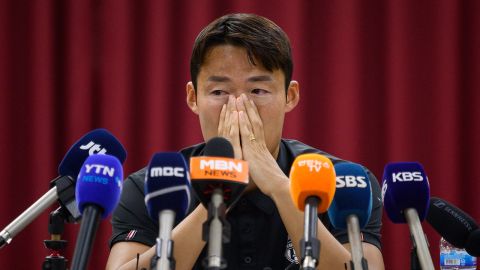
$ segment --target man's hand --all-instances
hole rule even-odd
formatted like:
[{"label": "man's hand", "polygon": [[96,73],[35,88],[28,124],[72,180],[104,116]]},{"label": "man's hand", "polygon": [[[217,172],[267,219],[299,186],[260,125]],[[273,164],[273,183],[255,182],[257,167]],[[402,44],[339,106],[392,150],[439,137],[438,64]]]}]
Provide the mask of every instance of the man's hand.
[{"label": "man's hand", "polygon": [[234,150],[235,158],[239,159],[243,159],[248,162],[251,183],[249,183],[250,189],[257,185],[263,193],[270,196],[272,191],[276,186],[276,182],[280,179],[286,179],[286,177],[279,167],[266,145],[262,120],[256,106],[252,100],[249,100],[245,94],[242,94],[237,98],[230,94],[227,104],[222,107],[220,115],[218,130],[218,136],[224,137],[231,142]]},{"label": "man's hand", "polygon": [[234,150],[234,154],[236,159],[242,159],[242,151],[240,142],[239,125],[239,114],[235,102],[235,98],[233,95],[229,95],[227,104],[224,104],[221,111],[220,116],[218,130],[218,135],[227,139],[232,145]]},{"label": "man's hand", "polygon": [[277,185],[277,181],[287,178],[281,170],[276,161],[268,149],[266,145],[262,119],[261,118],[256,106],[252,100],[249,100],[245,94],[241,94],[236,100],[236,106],[238,110],[239,125],[240,135],[242,143],[242,153],[244,160],[248,161],[250,177],[265,195],[271,196],[272,191]]}]

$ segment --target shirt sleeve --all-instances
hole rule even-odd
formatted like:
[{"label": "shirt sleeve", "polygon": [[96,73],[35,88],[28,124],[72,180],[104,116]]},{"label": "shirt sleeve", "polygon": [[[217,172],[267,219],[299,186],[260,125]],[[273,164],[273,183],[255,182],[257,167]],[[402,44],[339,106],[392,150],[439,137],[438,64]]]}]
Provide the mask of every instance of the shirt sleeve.
[{"label": "shirt sleeve", "polygon": [[112,236],[109,243],[110,248],[118,242],[136,242],[144,244],[148,246],[154,246],[156,237],[158,234],[158,225],[149,216],[144,201],[144,183],[145,169],[131,175],[124,181],[123,188],[119,204],[113,213],[111,221],[112,225]]},{"label": "shirt sleeve", "polygon": [[[380,232],[382,224],[382,213],[383,209],[381,195],[381,190],[377,179],[367,168],[366,170],[371,183],[372,191],[372,210],[370,218],[367,224],[361,231],[362,242],[366,242],[372,244],[381,250],[381,234]],[[327,226],[334,236],[340,243],[344,244],[349,242],[348,237],[348,232],[345,230],[335,230],[328,220],[328,226]],[[324,218],[329,219],[328,218],[328,215],[324,215],[322,221],[325,225]]]}]

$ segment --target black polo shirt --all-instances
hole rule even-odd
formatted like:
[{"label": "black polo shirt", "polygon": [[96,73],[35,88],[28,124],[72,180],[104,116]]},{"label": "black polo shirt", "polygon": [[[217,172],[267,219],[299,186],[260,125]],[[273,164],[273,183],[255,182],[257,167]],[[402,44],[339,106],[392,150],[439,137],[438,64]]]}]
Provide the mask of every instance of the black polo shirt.
[{"label": "black polo shirt", "polygon": [[[274,202],[259,190],[259,188],[243,195],[227,214],[227,219],[231,225],[231,242],[224,245],[223,252],[228,264],[228,269],[286,269],[298,269],[298,265],[295,265],[296,258],[293,247]],[[110,242],[110,247],[118,242],[127,241],[138,242],[150,246],[154,245],[159,232],[158,221],[153,221],[149,216],[144,201],[144,190],[145,168],[128,177],[124,183],[122,194],[119,204],[112,216],[113,233]],[[362,231],[363,241],[370,243],[381,249],[380,239],[381,219],[382,211],[381,192],[378,181],[371,172],[367,169],[371,182],[373,197],[372,213],[368,224]],[[306,153],[318,153],[326,156],[331,159],[334,164],[342,160],[295,140],[281,139],[280,147],[277,162],[284,173],[288,176],[292,164],[296,156]],[[326,213],[318,215],[322,222],[340,243],[348,243],[348,236],[347,231],[334,229]],[[203,143],[181,150],[187,161],[192,156],[202,155],[205,144]],[[207,248],[205,246],[193,269],[203,269],[201,262],[205,256]],[[199,203],[194,200],[189,208],[191,212]]]}]

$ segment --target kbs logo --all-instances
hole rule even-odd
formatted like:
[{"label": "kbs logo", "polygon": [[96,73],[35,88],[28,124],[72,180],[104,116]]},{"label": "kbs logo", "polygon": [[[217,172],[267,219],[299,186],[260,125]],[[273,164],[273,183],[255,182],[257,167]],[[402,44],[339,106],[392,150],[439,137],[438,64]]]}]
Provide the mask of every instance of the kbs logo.
[{"label": "kbs logo", "polygon": [[352,187],[365,188],[367,187],[366,178],[363,176],[346,175],[338,176],[336,178],[336,188],[343,188],[345,187],[350,188]]},{"label": "kbs logo", "polygon": [[184,168],[182,167],[154,167],[150,169],[150,177],[173,176],[178,177],[184,177]]},{"label": "kbs logo", "polygon": [[94,171],[95,169],[94,173],[97,174],[105,175],[111,177],[113,177],[115,173],[115,168],[111,168],[107,166],[99,164],[87,164],[85,165],[86,171],[86,173],[91,173],[93,169]]},{"label": "kbs logo", "polygon": [[300,167],[307,166],[309,167],[310,172],[313,172],[314,169],[317,173],[318,171],[319,173],[323,166],[323,168],[329,169],[330,167],[329,163],[325,162],[322,162],[318,160],[302,160],[298,162],[298,166]]},{"label": "kbs logo", "polygon": [[108,151],[104,148],[103,147],[102,149],[100,144],[97,144],[92,141],[89,142],[89,143],[85,145],[81,145],[80,148],[82,150],[89,150],[89,155],[98,154],[104,154]]},{"label": "kbs logo", "polygon": [[424,180],[422,175],[421,172],[399,172],[397,173],[392,173],[392,180],[394,183],[398,181],[401,182],[418,181],[422,181]]}]

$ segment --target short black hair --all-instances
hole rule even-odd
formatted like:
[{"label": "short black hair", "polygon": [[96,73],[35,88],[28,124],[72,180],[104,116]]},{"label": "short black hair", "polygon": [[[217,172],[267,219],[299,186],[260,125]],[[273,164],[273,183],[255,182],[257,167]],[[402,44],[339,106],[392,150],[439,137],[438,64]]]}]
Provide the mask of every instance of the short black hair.
[{"label": "short black hair", "polygon": [[227,44],[240,47],[245,48],[250,62],[254,65],[257,59],[269,72],[279,68],[284,74],[285,78],[285,89],[287,90],[291,80],[293,71],[293,66],[290,42],[287,35],[280,27],[270,20],[264,17],[253,14],[237,13],[223,16],[210,23],[200,32],[195,41],[190,62],[190,73],[192,82],[195,90],[197,86],[197,79],[201,66],[208,51],[214,46]]}]

